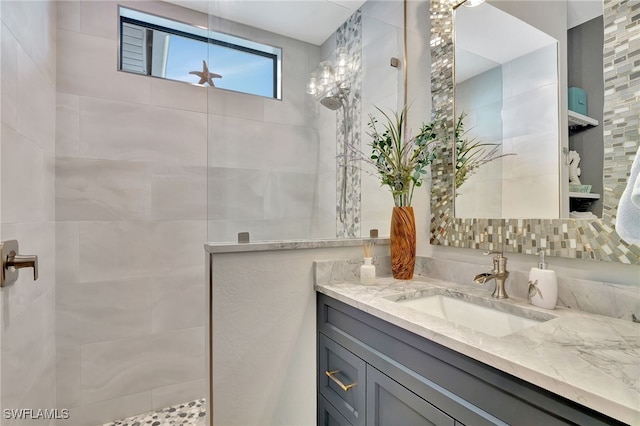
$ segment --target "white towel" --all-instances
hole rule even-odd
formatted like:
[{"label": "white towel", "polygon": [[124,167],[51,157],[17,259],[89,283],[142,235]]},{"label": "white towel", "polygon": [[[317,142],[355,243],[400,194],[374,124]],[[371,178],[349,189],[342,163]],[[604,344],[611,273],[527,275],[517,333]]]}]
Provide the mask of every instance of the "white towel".
[{"label": "white towel", "polygon": [[618,234],[623,240],[630,244],[634,244],[640,246],[640,156],[640,148],[636,153],[631,169],[627,185],[621,197],[618,207],[615,227]]}]

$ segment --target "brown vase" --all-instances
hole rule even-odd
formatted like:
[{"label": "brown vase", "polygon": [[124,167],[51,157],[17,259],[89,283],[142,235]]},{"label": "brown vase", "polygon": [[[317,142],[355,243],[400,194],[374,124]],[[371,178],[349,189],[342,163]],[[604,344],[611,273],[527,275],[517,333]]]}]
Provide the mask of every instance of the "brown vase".
[{"label": "brown vase", "polygon": [[393,278],[401,280],[411,280],[413,277],[415,264],[416,250],[416,233],[414,212],[412,207],[394,207],[392,213],[390,235],[390,247]]}]

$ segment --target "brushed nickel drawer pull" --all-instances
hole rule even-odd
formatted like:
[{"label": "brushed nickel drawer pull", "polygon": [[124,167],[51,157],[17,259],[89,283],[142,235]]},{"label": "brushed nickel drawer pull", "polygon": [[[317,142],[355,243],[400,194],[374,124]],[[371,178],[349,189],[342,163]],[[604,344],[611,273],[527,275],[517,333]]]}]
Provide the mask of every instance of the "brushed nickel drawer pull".
[{"label": "brushed nickel drawer pull", "polygon": [[341,370],[335,370],[333,371],[325,371],[325,374],[337,384],[344,392],[348,391],[353,387],[357,386],[357,383],[353,383],[348,385],[343,384],[337,377],[334,376]]}]

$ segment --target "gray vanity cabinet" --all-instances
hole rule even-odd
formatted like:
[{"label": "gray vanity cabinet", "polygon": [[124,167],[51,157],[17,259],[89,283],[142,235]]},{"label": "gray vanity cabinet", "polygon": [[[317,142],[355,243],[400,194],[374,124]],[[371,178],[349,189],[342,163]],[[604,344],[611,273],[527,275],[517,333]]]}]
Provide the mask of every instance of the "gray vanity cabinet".
[{"label": "gray vanity cabinet", "polygon": [[397,426],[424,425],[474,426],[489,425],[591,425],[622,424],[610,418],[426,339],[322,294],[318,295],[318,425],[364,425]]}]

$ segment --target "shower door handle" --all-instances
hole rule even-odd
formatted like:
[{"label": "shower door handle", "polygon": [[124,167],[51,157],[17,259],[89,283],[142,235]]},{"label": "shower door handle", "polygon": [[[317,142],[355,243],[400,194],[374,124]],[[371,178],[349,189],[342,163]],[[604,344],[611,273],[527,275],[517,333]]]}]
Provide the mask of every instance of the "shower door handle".
[{"label": "shower door handle", "polygon": [[9,240],[0,243],[0,249],[2,266],[2,270],[0,276],[0,287],[14,283],[18,279],[19,273],[19,269],[31,267],[33,270],[33,277],[34,281],[38,279],[38,257],[35,255],[23,255],[19,254],[19,248],[17,240]]}]

